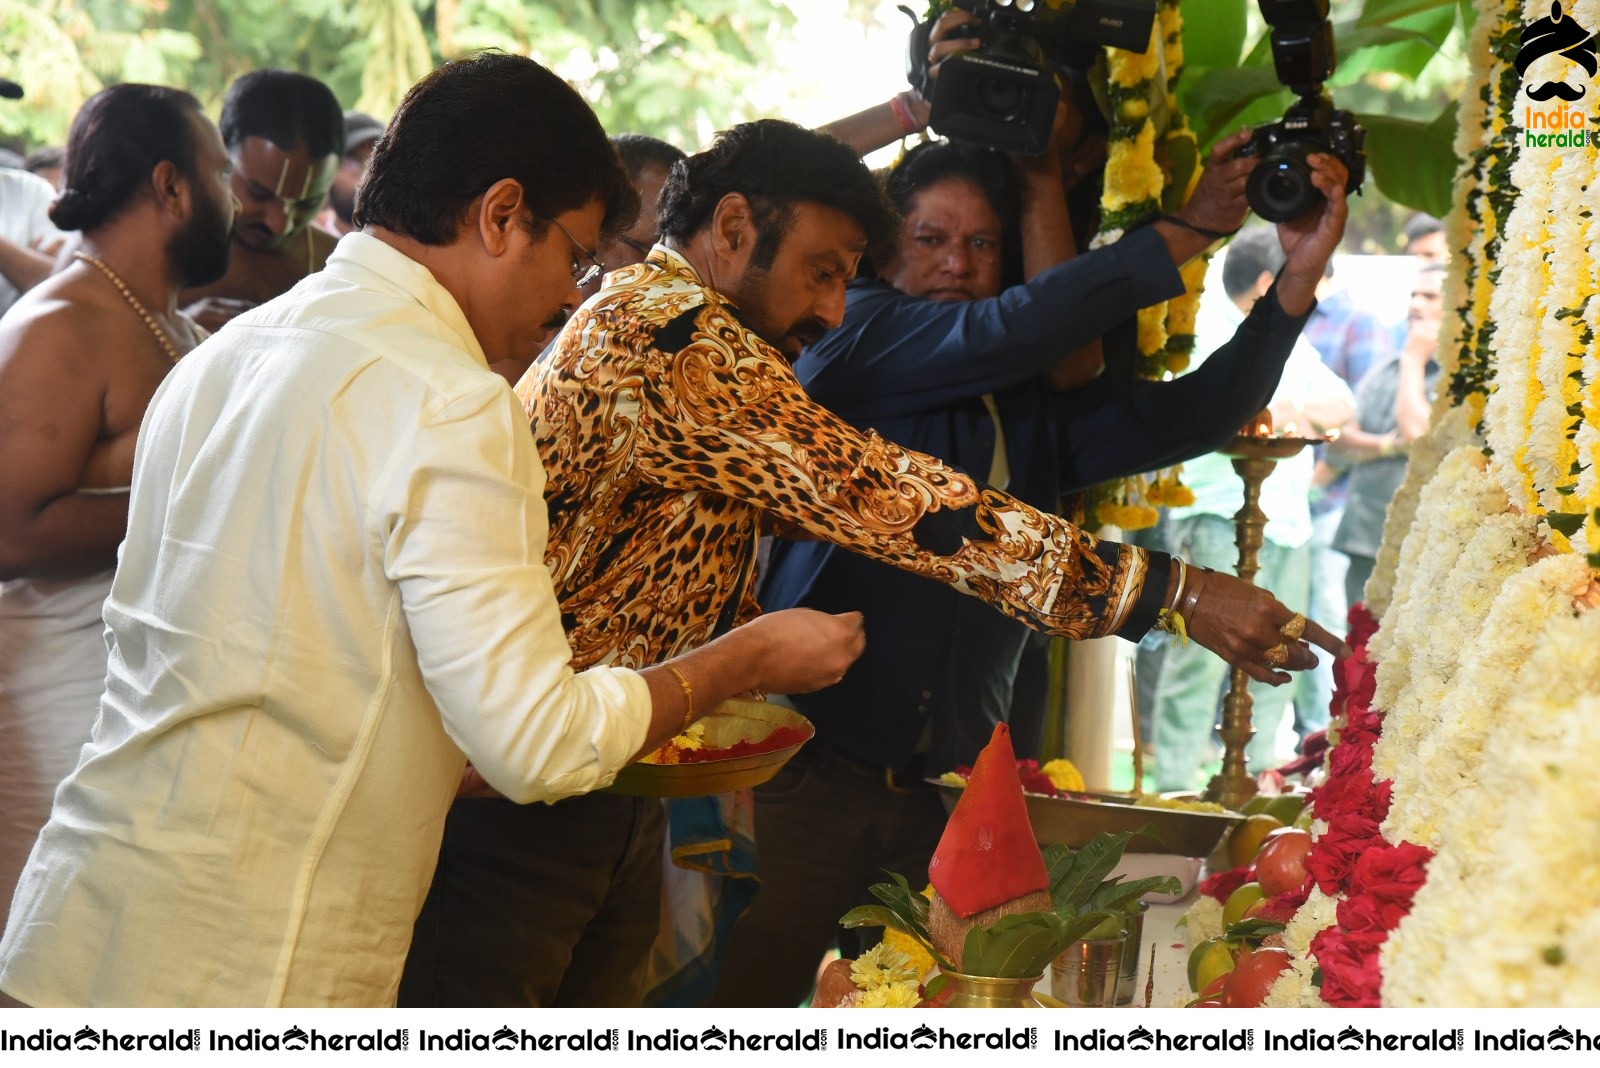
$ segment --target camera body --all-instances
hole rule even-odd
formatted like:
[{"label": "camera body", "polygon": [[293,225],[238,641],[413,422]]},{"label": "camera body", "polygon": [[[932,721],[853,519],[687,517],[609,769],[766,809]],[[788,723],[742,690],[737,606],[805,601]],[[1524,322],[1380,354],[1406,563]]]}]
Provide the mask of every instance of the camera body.
[{"label": "camera body", "polygon": [[1365,179],[1365,131],[1348,111],[1336,109],[1322,85],[1332,74],[1336,63],[1332,28],[1328,20],[1328,0],[1259,0],[1262,13],[1271,28],[1270,39],[1277,79],[1299,96],[1280,121],[1255,128],[1250,141],[1236,154],[1260,160],[1247,179],[1246,196],[1251,207],[1261,219],[1278,224],[1298,217],[1315,208],[1323,198],[1312,182],[1308,156],[1322,152],[1340,159],[1348,169],[1347,194],[1359,193]]},{"label": "camera body", "polygon": [[932,21],[921,23],[913,30],[908,47],[908,81],[931,102],[930,127],[942,136],[1006,151],[1037,155],[1046,150],[1062,88],[1058,67],[1087,68],[1095,47],[1105,45],[1143,52],[1148,45],[1156,8],[1155,0],[954,0],[954,6],[976,14],[983,22],[968,33],[980,42],[980,48],[945,59],[936,82],[930,83],[927,60]]},{"label": "camera body", "polygon": [[1301,98],[1289,108],[1282,120],[1255,128],[1250,142],[1239,150],[1239,156],[1255,156],[1260,160],[1247,179],[1245,196],[1258,217],[1275,224],[1297,218],[1316,207],[1322,196],[1312,183],[1308,157],[1313,153],[1325,153],[1339,158],[1349,171],[1346,193],[1358,193],[1365,176],[1364,130],[1348,111],[1335,109],[1325,93]]}]

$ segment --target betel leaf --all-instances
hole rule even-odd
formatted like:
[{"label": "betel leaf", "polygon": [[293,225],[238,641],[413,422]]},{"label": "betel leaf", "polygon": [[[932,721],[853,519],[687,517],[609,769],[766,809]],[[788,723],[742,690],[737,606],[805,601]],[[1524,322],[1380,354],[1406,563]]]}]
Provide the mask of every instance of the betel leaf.
[{"label": "betel leaf", "polygon": [[1054,958],[1070,941],[1063,941],[1066,924],[1060,917],[1048,912],[1034,912],[1003,917],[988,928],[975,926],[968,931],[963,947],[961,968],[968,974],[1007,978],[1024,978],[1041,974]]},{"label": "betel leaf", "polygon": [[928,927],[928,900],[919,893],[912,890],[903,876],[890,872],[891,883],[878,883],[870,887],[870,892],[883,904],[858,906],[840,919],[841,925],[850,928],[864,926],[885,926],[897,929],[917,940],[930,954],[940,967],[950,967],[950,963],[933,944]]},{"label": "betel leaf", "polygon": [[849,910],[839,921],[842,927],[851,928],[880,926],[899,929],[901,926],[898,915],[884,905],[862,905]]},{"label": "betel leaf", "polygon": [[1101,911],[1066,919],[1051,912],[1037,912],[1003,917],[988,928],[972,928],[963,945],[962,969],[969,974],[1013,978],[1024,978],[1041,974],[1057,956],[1073,943],[1088,936],[1095,928],[1106,925],[1119,932],[1123,930],[1123,919],[1114,913]]},{"label": "betel leaf", "polygon": [[1083,911],[1091,897],[1120,861],[1127,843],[1135,834],[1154,835],[1150,825],[1146,824],[1137,830],[1113,833],[1100,832],[1081,848],[1071,855],[1070,862],[1059,863],[1052,868],[1048,867],[1052,908],[1056,913],[1066,916]]},{"label": "betel leaf", "polygon": [[1153,876],[1128,882],[1115,881],[1103,883],[1090,898],[1087,909],[1128,912],[1145,894],[1158,893],[1176,896],[1182,892],[1181,882],[1174,876]]},{"label": "betel leaf", "polygon": [[1261,939],[1284,930],[1286,925],[1281,922],[1257,918],[1246,918],[1229,925],[1223,937],[1230,942],[1251,941]]}]

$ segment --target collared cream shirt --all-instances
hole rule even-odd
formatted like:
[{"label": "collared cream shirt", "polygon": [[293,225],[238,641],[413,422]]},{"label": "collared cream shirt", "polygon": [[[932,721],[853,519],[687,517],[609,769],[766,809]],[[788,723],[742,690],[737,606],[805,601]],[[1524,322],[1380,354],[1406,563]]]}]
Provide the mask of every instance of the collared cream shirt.
[{"label": "collared cream shirt", "polygon": [[632,671],[600,667],[575,675],[545,557],[544,474],[521,407],[487,361],[458,305],[421,264],[360,232],[344,237],[324,271],[229,326],[184,358],[155,395],[139,435],[128,533],[105,612],[110,657],[98,721],[29,858],[0,948],[0,989],[31,1005],[391,1005],[466,754],[492,785],[517,801],[549,801],[605,785],[645,738],[651,704],[645,682]]}]

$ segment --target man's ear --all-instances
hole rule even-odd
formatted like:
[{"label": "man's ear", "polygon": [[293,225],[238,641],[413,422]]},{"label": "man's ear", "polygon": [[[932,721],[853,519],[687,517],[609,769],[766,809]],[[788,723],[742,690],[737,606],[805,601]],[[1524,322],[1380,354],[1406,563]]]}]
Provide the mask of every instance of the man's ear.
[{"label": "man's ear", "polygon": [[523,187],[516,179],[506,178],[498,181],[489,187],[480,199],[477,215],[479,237],[486,251],[493,256],[503,255],[507,251],[512,233],[520,224],[520,218],[526,209]]},{"label": "man's ear", "polygon": [[193,190],[190,182],[177,165],[170,161],[162,161],[153,168],[150,178],[151,191],[157,203],[163,211],[179,219],[187,219],[191,213],[193,205]]},{"label": "man's ear", "polygon": [[719,260],[743,267],[743,261],[748,260],[756,241],[756,226],[751,206],[744,194],[735,192],[724,196],[714,210],[711,222],[712,253]]}]

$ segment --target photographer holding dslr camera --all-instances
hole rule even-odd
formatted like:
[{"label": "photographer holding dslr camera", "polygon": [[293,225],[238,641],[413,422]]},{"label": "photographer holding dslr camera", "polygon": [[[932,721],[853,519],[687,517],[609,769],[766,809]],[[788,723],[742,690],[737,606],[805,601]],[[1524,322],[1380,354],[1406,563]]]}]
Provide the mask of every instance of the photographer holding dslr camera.
[{"label": "photographer holding dslr camera", "polygon": [[[1288,263],[1231,340],[1193,374],[1159,383],[1135,379],[1135,311],[1183,292],[1177,267],[1243,224],[1248,184],[1260,157],[1237,154],[1253,137],[1245,130],[1218,143],[1191,198],[1176,214],[1130,230],[1111,246],[1075,256],[1066,202],[1080,120],[1052,96],[1045,152],[1008,158],[993,147],[932,143],[912,149],[890,173],[886,187],[904,219],[897,246],[876,264],[877,276],[850,284],[843,324],[803,351],[794,368],[811,396],[850,422],[960,467],[1039,508],[1055,511],[1061,494],[1111,478],[1159,468],[1212,451],[1268,403],[1344,227],[1346,168],[1320,151],[1303,156],[1320,205],[1277,227]],[[938,793],[921,780],[971,761],[996,722],[1008,716],[1029,631],[971,598],[815,541],[776,539],[759,598],[767,610],[798,605],[865,612],[867,651],[838,685],[792,700],[816,724],[817,736],[768,784],[755,790],[760,893],[733,933],[715,1002],[724,1005],[794,1005],[804,999],[845,910],[870,900],[867,888],[888,868],[920,887],[946,818]],[[926,66],[940,70],[933,99],[936,126],[947,76],[986,48],[974,12],[954,8],[918,31]],[[1243,613],[1260,592],[1229,575],[1213,574],[1205,592],[1219,618]],[[1103,344],[1105,372],[1084,365],[1081,349]],[[980,90],[966,98],[1006,103],[1004,92]],[[991,111],[990,129],[1019,125]],[[1012,100],[1011,119],[1034,114]],[[1252,665],[1264,681],[1288,679]]]}]

